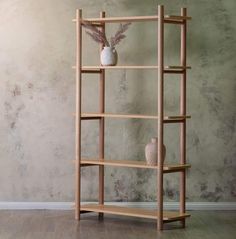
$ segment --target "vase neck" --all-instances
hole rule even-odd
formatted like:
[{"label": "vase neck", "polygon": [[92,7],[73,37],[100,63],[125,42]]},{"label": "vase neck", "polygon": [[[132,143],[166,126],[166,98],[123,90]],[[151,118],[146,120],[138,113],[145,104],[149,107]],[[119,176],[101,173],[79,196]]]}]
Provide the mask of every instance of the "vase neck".
[{"label": "vase neck", "polygon": [[115,47],[107,46],[102,47],[105,49],[115,49]]},{"label": "vase neck", "polygon": [[151,137],[151,142],[153,143],[157,143],[157,137],[153,137],[152,139]]}]

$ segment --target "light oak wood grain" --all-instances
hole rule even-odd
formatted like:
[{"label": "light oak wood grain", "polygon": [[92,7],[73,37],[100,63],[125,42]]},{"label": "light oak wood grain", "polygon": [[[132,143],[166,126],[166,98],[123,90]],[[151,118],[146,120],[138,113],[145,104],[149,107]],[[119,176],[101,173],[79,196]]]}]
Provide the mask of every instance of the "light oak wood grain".
[{"label": "light oak wood grain", "polygon": [[75,117],[75,156],[76,160],[75,169],[75,200],[76,204],[75,213],[75,218],[76,220],[80,220],[80,189],[81,179],[80,170],[81,148],[81,110],[82,104],[81,106],[82,82],[81,77],[82,55],[82,27],[81,23],[82,15],[82,11],[81,9],[77,9],[76,14],[76,66],[76,91],[75,108],[76,112]]},{"label": "light oak wood grain", "polygon": [[163,230],[163,162],[164,157],[163,153],[164,135],[164,124],[163,120],[164,116],[164,6],[160,5],[158,7],[158,16],[159,18],[157,26],[157,33],[158,31],[157,37],[158,41],[157,42],[157,49],[158,71],[157,76],[158,80],[157,89],[158,94],[157,101],[157,110],[158,114],[157,125],[157,133],[158,137],[157,150],[158,165],[157,172],[157,227],[158,231]]},{"label": "light oak wood grain", "polygon": [[[132,114],[123,114],[105,113],[83,113],[80,115],[84,118],[90,118],[94,117],[98,118],[99,117],[110,118],[114,118],[133,119],[131,118],[138,119],[158,119],[158,116],[150,115]],[[185,116],[178,115],[176,116],[164,116],[164,119],[166,122],[174,120],[181,120],[189,118],[191,118],[192,117],[187,115]]]},{"label": "light oak wood grain", "polygon": [[[101,68],[100,72],[99,91],[99,112],[103,114],[105,111],[105,70]],[[99,157],[100,159],[104,158],[105,148],[105,121],[103,117],[102,116],[99,120]],[[99,167],[99,191],[98,200],[100,205],[104,205],[104,165],[100,164]],[[102,23],[101,30],[105,35],[105,23]],[[104,18],[105,16],[105,12],[100,12],[100,18]],[[100,44],[100,55],[102,51],[103,50],[104,44]],[[103,213],[99,212],[100,219],[102,216],[103,218]]]},{"label": "light oak wood grain", "polygon": [[[157,169],[157,166],[153,166],[149,165],[144,161],[130,160],[118,160],[100,159],[83,159],[82,157],[81,162],[81,166],[96,165],[100,165],[113,166],[122,167],[141,168]],[[163,171],[164,173],[168,173],[180,171],[184,170],[191,167],[191,165],[189,164],[179,165],[181,164],[164,164],[163,167]]]},{"label": "light oak wood grain", "polygon": [[[155,210],[144,209],[138,208],[132,208],[116,206],[107,205],[93,204],[86,204],[81,206],[81,210],[98,212],[102,212],[111,214],[129,216],[147,218],[153,219],[157,219],[158,215]],[[188,217],[190,217],[190,215],[185,213],[186,214],[180,214],[179,212],[171,211],[164,211],[163,214],[163,220],[166,221],[173,221]]]},{"label": "light oak wood grain", "polygon": [[[163,228],[163,222],[173,221],[177,220],[181,221],[183,228],[185,225],[185,218],[190,216],[185,213],[185,183],[186,178],[185,170],[191,166],[186,163],[186,119],[191,117],[186,115],[186,71],[192,67],[186,65],[186,22],[191,19],[187,14],[186,8],[181,8],[181,16],[168,15],[164,15],[164,6],[159,5],[157,15],[153,16],[112,17],[106,18],[104,12],[100,12],[100,18],[92,18],[82,19],[82,10],[77,10],[76,17],[76,32],[77,38],[76,61],[76,77],[76,112],[75,116],[76,128],[76,158],[75,162],[76,168],[76,181],[75,218],[80,220],[80,213],[89,211],[98,212],[100,217],[105,213],[157,219],[157,228],[160,232]],[[88,21],[94,25],[99,26],[104,33],[105,31],[105,23],[122,22],[157,21],[157,65],[149,66],[126,65],[114,66],[83,66],[82,61],[82,27],[84,21]],[[157,104],[157,115],[119,114],[106,113],[105,108],[105,70],[111,69],[152,69],[157,70],[157,91],[158,95]],[[157,146],[158,166],[148,166],[145,162],[125,160],[106,160],[104,153],[105,133],[104,135],[105,118],[143,119],[155,119],[157,123],[158,147]],[[144,209],[124,208],[104,205],[104,166],[128,167],[139,168],[148,168],[157,170],[157,209],[150,211]],[[98,184],[99,186],[98,205],[80,205],[81,176],[80,171],[80,167],[94,165],[99,167],[99,175]],[[164,66],[164,27],[165,23],[181,24],[181,38],[180,61],[180,66]],[[100,74],[99,89],[99,106],[98,113],[81,113],[81,105],[82,73],[95,74]],[[94,120],[99,120],[99,154],[97,159],[81,159],[81,120]],[[180,136],[180,160],[179,164],[173,165],[163,165],[163,161],[164,123],[180,123],[181,127]],[[164,116],[164,74],[181,74],[180,91],[180,115],[174,116]],[[180,189],[180,207],[179,212],[167,212],[163,211],[163,173],[181,172]],[[100,45],[100,53],[104,46]]]},{"label": "light oak wood grain", "polygon": [[[103,69],[111,70],[130,69],[141,69],[139,70],[152,69],[156,70],[160,67],[157,65],[117,65],[115,66],[83,66],[81,72],[84,73],[100,73],[100,70]],[[164,73],[181,73],[186,69],[191,69],[191,66],[184,66],[186,67],[178,66],[164,66]],[[76,69],[76,66],[72,66],[72,69]]]},{"label": "light oak wood grain", "polygon": [[[184,20],[184,24],[181,25],[181,36],[180,57],[180,62],[182,67],[186,67],[187,56],[186,55],[186,49],[187,27],[186,20]],[[186,162],[186,120],[183,120],[180,124],[180,164],[185,164]],[[180,87],[180,115],[185,115],[186,113],[186,70],[184,70],[182,76],[181,74]],[[186,188],[186,172],[181,170],[180,175],[180,213],[185,213],[185,208]],[[181,16],[185,17],[187,14],[187,9],[182,7],[181,12]],[[185,226],[185,220],[182,220],[182,224],[184,228]]]},{"label": "light oak wood grain", "polygon": [[[94,23],[101,23],[105,22],[107,23],[126,22],[136,22],[155,21],[159,21],[160,18],[159,15],[155,15],[153,16],[139,16],[121,17],[107,17],[102,19],[100,18],[84,18],[83,21],[88,21]],[[191,17],[187,17],[171,15],[165,15],[164,18],[164,22],[167,23],[180,24],[184,21],[182,20],[191,20]],[[72,21],[77,21],[73,19]]]}]

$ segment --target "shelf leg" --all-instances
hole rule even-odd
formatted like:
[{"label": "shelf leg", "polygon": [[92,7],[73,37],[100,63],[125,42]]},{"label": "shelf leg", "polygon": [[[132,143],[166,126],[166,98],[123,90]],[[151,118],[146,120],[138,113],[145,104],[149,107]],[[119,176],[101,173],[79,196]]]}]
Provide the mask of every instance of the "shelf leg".
[{"label": "shelf leg", "polygon": [[[106,70],[102,69],[100,75],[100,81],[99,85],[100,89],[99,98],[100,96],[99,103],[99,112],[101,113],[105,113],[105,71]],[[104,117],[102,117],[99,121],[99,156],[100,160],[104,160],[104,140],[105,142],[104,136],[105,126]],[[99,204],[104,204],[104,165],[100,165],[99,168]],[[105,16],[105,12],[100,12],[100,18],[104,18]],[[102,31],[105,32],[105,25],[104,22],[101,28]],[[104,214],[103,213],[99,213],[99,219],[102,219]],[[100,46],[100,54],[104,46],[102,43]]]},{"label": "shelf leg", "polygon": [[76,13],[76,66],[76,106],[75,127],[75,168],[75,184],[76,188],[75,193],[75,218],[76,220],[80,220],[80,210],[81,178],[81,170],[80,166],[81,156],[81,87],[82,89],[81,80],[81,71],[82,49],[82,26],[81,22],[82,16],[82,10],[77,8]]},{"label": "shelf leg", "polygon": [[158,25],[158,64],[159,68],[158,69],[158,128],[158,147],[157,151],[158,159],[157,185],[157,210],[158,208],[157,215],[157,227],[158,231],[164,230],[163,229],[163,123],[164,111],[163,107],[164,99],[163,93],[164,87],[164,36],[164,6],[160,5],[158,7],[158,18],[159,16]]},{"label": "shelf leg", "polygon": [[[185,164],[186,162],[186,120],[184,120],[180,125],[180,164]],[[182,75],[181,74],[180,89],[180,115],[186,115],[186,68],[183,69],[185,69]],[[186,173],[185,171],[181,171],[180,176],[180,213],[185,213],[185,208],[186,188]],[[186,31],[187,33],[186,25],[186,21],[185,19],[184,24],[181,25],[181,49],[180,56],[181,66],[186,67]],[[187,9],[185,8],[181,8],[181,16],[187,16]],[[181,222],[182,226],[185,227],[185,220],[184,218]]]}]

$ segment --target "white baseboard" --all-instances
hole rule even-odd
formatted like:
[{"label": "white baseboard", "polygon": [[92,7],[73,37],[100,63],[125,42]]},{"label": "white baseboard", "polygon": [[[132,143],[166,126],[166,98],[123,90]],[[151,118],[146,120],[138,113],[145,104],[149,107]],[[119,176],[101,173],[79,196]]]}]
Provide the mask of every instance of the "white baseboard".
[{"label": "white baseboard", "polygon": [[29,210],[40,209],[57,210],[69,210],[73,208],[73,203],[71,202],[0,202],[0,210]]},{"label": "white baseboard", "polygon": [[[0,202],[0,209],[5,210],[36,210],[40,209],[53,210],[72,210],[73,208],[74,203],[70,202]],[[236,210],[236,202],[187,202],[186,205],[186,209],[189,210]],[[107,205],[115,205],[120,206],[150,208],[155,208],[156,206],[156,202],[106,202]],[[164,205],[164,209],[169,210],[178,210],[179,206],[179,203],[175,202],[165,202]],[[93,202],[84,202],[81,204],[88,203],[95,203]]]}]

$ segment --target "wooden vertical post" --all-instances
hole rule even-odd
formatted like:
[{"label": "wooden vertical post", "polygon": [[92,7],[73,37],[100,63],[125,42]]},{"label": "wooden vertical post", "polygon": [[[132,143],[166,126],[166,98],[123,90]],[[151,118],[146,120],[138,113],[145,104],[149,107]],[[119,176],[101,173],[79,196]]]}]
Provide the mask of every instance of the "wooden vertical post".
[{"label": "wooden vertical post", "polygon": [[[101,113],[105,113],[105,69],[101,69],[100,77],[100,81],[99,85],[100,89],[99,96],[99,112]],[[100,160],[104,160],[104,136],[105,130],[104,117],[102,117],[99,121],[99,158]],[[104,167],[103,165],[99,165],[99,204],[104,204]],[[105,12],[100,12],[100,18],[104,18],[105,16]],[[105,23],[102,24],[101,29],[104,33],[105,31]],[[104,46],[102,43],[100,46],[100,54]],[[103,213],[99,213],[99,218],[101,218],[103,217]]]},{"label": "wooden vertical post", "polygon": [[[184,119],[184,120],[180,125],[180,164],[185,164],[186,162],[186,119]],[[185,67],[182,76],[181,74],[180,89],[180,115],[186,115],[186,69]],[[185,208],[186,188],[186,174],[185,170],[180,172],[180,213],[185,213]],[[186,31],[187,33],[186,24],[186,20],[182,20],[185,22],[181,25],[181,49],[180,56],[181,66],[186,67]],[[181,16],[187,16],[187,9],[185,8],[181,8]],[[183,227],[185,227],[185,220],[184,218],[181,222]]]},{"label": "wooden vertical post", "polygon": [[158,7],[158,18],[159,16],[158,23],[158,149],[157,156],[158,154],[157,179],[157,199],[158,203],[157,208],[158,209],[157,216],[158,217],[157,222],[157,227],[158,231],[163,230],[163,116],[164,108],[163,110],[164,98],[164,81],[163,83],[164,77],[164,6],[160,5]]},{"label": "wooden vertical post", "polygon": [[76,182],[75,183],[76,187],[75,194],[75,218],[76,220],[80,220],[80,202],[81,182],[81,173],[80,169],[81,153],[81,97],[81,89],[82,85],[81,78],[82,53],[82,26],[81,22],[82,16],[82,10],[77,8],[76,13],[76,107],[75,128],[75,157],[75,178]]}]

